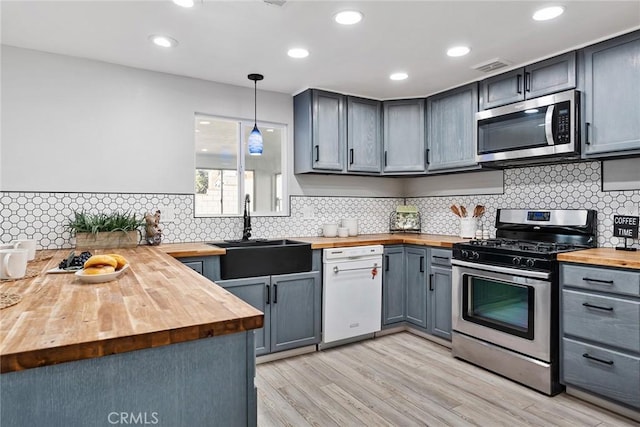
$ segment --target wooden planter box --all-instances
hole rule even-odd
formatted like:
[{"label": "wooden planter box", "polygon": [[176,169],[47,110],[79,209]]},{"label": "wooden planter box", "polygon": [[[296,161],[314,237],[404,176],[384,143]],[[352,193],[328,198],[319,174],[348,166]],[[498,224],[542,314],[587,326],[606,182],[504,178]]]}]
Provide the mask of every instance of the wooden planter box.
[{"label": "wooden planter box", "polygon": [[76,233],[76,249],[95,249],[118,248],[128,248],[135,247],[139,244],[140,238],[139,231],[135,230],[126,232],[121,231],[90,233]]}]

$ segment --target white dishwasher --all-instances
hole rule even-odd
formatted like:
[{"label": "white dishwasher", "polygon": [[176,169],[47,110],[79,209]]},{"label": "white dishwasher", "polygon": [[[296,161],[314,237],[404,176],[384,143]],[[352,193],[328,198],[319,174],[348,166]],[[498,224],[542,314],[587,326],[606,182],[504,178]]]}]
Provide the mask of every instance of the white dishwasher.
[{"label": "white dishwasher", "polygon": [[323,253],[323,298],[322,323],[323,329],[321,347],[329,347],[325,344],[346,342],[355,337],[365,337],[381,329],[382,287],[382,266],[383,246],[378,245],[325,249]]}]

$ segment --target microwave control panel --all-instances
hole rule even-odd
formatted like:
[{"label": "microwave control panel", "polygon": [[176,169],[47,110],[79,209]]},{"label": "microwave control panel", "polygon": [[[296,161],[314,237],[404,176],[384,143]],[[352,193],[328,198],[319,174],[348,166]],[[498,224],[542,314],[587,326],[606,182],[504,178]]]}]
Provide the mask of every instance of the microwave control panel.
[{"label": "microwave control panel", "polygon": [[571,123],[570,106],[569,102],[563,102],[557,105],[556,128],[556,137],[555,139],[557,144],[566,144],[570,143],[571,133]]}]

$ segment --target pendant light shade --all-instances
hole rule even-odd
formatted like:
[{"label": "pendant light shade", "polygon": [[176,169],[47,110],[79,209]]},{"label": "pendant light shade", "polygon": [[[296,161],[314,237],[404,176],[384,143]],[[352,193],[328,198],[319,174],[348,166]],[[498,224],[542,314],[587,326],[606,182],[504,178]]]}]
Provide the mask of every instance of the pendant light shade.
[{"label": "pendant light shade", "polygon": [[250,134],[248,140],[248,147],[249,155],[256,156],[262,155],[263,149],[263,138],[257,126],[257,81],[264,79],[263,75],[259,74],[249,74],[247,79],[254,81],[254,125],[253,129]]}]

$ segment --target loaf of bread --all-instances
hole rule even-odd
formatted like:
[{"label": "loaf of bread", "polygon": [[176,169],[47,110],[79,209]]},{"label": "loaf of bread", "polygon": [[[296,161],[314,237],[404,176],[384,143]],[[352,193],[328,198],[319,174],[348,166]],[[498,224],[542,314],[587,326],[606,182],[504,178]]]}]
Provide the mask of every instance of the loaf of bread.
[{"label": "loaf of bread", "polygon": [[115,269],[118,265],[118,261],[114,257],[107,255],[93,255],[84,263],[84,267],[85,271],[88,267],[111,266]]},{"label": "loaf of bread", "polygon": [[124,257],[118,254],[107,254],[107,256],[109,256],[113,258],[117,261],[116,270],[119,270],[125,266],[128,262]]},{"label": "loaf of bread", "polygon": [[113,273],[115,271],[115,267],[113,266],[107,265],[103,265],[101,266],[96,266],[84,268],[83,273],[86,275],[96,275]]}]

